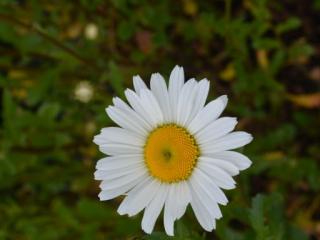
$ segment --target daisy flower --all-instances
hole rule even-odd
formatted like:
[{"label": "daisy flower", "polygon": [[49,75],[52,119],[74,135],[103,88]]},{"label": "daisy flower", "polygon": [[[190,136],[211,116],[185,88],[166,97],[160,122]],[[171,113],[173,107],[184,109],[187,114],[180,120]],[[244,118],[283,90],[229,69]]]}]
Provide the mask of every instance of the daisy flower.
[{"label": "daisy flower", "polygon": [[227,103],[227,96],[221,96],[205,105],[209,90],[209,82],[206,78],[198,82],[194,78],[184,82],[184,72],[182,67],[177,66],[171,71],[168,87],[163,77],[159,73],[151,74],[150,90],[139,76],[133,76],[134,91],[127,88],[125,93],[128,103],[117,97],[113,98],[113,106],[109,106],[106,110],[108,116],[120,127],[111,127],[103,128],[100,134],[94,137],[94,141],[99,147],[100,151],[109,156],[98,161],[96,166],[95,179],[102,181],[100,185],[101,191],[99,195],[100,200],[110,200],[121,195],[125,196],[118,209],[119,214],[133,216],[144,210],[142,222],[142,229],[147,233],[151,233],[158,217],[163,209],[164,228],[167,234],[172,236],[174,232],[174,221],[183,217],[189,202],[200,225],[207,231],[211,231],[215,228],[216,220],[222,217],[219,204],[226,205],[228,201],[222,189],[235,189],[235,182],[232,177],[251,165],[251,161],[243,154],[229,150],[241,147],[252,141],[252,136],[246,132],[240,131],[232,132],[237,122],[236,118],[228,117],[219,118]]}]

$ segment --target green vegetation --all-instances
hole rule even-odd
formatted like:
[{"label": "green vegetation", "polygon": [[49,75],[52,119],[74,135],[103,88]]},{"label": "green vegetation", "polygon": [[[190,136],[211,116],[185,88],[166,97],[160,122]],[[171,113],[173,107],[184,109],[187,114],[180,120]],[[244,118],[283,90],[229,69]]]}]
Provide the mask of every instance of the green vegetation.
[{"label": "green vegetation", "polygon": [[[168,239],[275,240],[289,240],[320,239],[320,110],[320,63],[319,38],[320,0],[306,1],[228,0],[206,1],[184,0],[175,1],[117,0],[106,1],[98,0],[58,1],[0,0],[0,7],[0,173],[0,239],[42,240],[53,239]],[[238,128],[253,133],[254,141],[242,150],[254,161],[252,167],[236,178],[238,188],[227,192],[230,203],[222,208],[224,217],[218,221],[216,231],[204,234],[190,210],[176,225],[176,238],[168,238],[163,233],[162,220],[158,221],[155,234],[147,236],[140,229],[141,214],[133,218],[117,215],[116,210],[121,199],[105,202],[98,201],[98,182],[92,179],[96,161],[102,156],[91,140],[101,127],[113,124],[103,111],[114,95],[123,96],[124,88],[132,88],[132,75],[139,74],[147,81],[153,72],[160,72],[167,76],[176,63],[185,67],[187,77],[200,79],[206,76],[211,82],[210,99],[226,93],[230,100],[225,115],[239,117]]]}]

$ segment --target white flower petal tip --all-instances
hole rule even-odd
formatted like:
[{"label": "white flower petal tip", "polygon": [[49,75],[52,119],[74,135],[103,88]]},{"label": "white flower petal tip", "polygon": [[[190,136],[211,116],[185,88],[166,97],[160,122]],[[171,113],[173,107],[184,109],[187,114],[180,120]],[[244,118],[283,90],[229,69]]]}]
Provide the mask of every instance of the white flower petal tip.
[{"label": "white flower petal tip", "polygon": [[252,134],[241,131],[234,131],[238,119],[231,117],[220,117],[228,102],[228,97],[223,95],[206,104],[210,86],[210,82],[206,79],[196,81],[193,77],[185,82],[184,69],[177,65],[171,71],[168,84],[160,73],[151,74],[150,89],[139,75],[133,76],[133,89],[124,90],[127,102],[117,97],[112,98],[113,105],[106,108],[106,112],[110,119],[116,123],[119,127],[108,127],[101,129],[100,133],[93,137],[93,141],[106,156],[97,162],[94,174],[94,179],[101,181],[99,186],[101,190],[98,196],[101,201],[110,200],[122,195],[124,198],[117,210],[119,215],[135,216],[140,212],[144,211],[141,227],[145,233],[151,234],[162,210],[165,233],[170,236],[174,236],[174,223],[183,216],[189,204],[193,210],[196,218],[204,230],[211,231],[216,228],[216,220],[222,217],[220,206],[229,203],[223,189],[229,190],[236,187],[236,182],[232,177],[237,175],[243,170],[247,169],[252,163],[250,159],[242,154],[233,150],[244,146],[253,140]]},{"label": "white flower petal tip", "polygon": [[137,75],[133,77],[133,83],[135,91],[139,94],[141,90],[147,88],[146,84],[145,83],[139,75]]},{"label": "white flower petal tip", "polygon": [[96,145],[99,145],[101,142],[99,138],[99,135],[95,135],[97,136],[94,136],[93,141]]},{"label": "white flower petal tip", "polygon": [[227,95],[223,95],[218,98],[219,99],[225,104],[223,105],[227,105],[228,101],[228,99]]}]

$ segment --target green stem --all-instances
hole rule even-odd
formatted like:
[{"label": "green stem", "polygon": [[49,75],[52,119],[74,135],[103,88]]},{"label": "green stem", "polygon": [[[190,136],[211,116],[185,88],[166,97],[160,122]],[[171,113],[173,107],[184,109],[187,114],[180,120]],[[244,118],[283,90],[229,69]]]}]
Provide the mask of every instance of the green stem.
[{"label": "green stem", "polygon": [[58,48],[59,48],[65,52],[72,56],[79,61],[87,65],[97,68],[97,66],[93,64],[93,62],[89,60],[84,58],[71,48],[58,41],[58,40],[46,33],[38,24],[34,23],[32,24],[26,23],[9,15],[1,13],[0,14],[0,20],[2,20],[12,24],[23,28],[31,32],[33,32],[37,34],[47,41],[49,42]]},{"label": "green stem", "polygon": [[225,0],[225,16],[226,22],[229,22],[231,17],[231,12],[232,0]]}]

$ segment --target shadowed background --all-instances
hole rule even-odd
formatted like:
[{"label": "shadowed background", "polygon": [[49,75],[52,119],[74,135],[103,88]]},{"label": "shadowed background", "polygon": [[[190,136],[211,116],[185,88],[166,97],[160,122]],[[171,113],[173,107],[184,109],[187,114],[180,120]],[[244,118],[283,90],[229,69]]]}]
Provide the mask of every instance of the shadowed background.
[{"label": "shadowed background", "polygon": [[132,76],[138,74],[148,82],[152,72],[159,72],[167,78],[172,68],[177,64],[184,66],[187,78],[208,78],[211,83],[209,100],[223,94],[229,95],[229,103],[224,115],[239,117],[238,129],[253,133],[254,141],[242,150],[253,162],[252,167],[236,178],[238,188],[226,192],[231,203],[222,207],[223,217],[217,224],[217,230],[211,233],[203,233],[191,210],[176,224],[176,237],[171,239],[219,239],[224,240],[279,239],[320,239],[320,151],[319,147],[320,95],[320,26],[316,19],[320,19],[320,1],[301,1],[233,0],[201,1],[190,0],[168,1],[123,0],[103,1],[99,0],[57,1],[20,1],[0,0],[0,7],[0,208],[0,239],[151,239],[170,239],[163,234],[162,217],[158,222],[155,233],[150,236],[144,235],[140,228],[141,214],[133,218],[117,215],[116,210],[122,198],[106,202],[98,201],[99,182],[92,180],[96,161],[102,157],[92,140],[101,128],[113,124],[105,113],[105,108],[110,104],[113,96],[122,96],[125,88],[132,88]]}]

